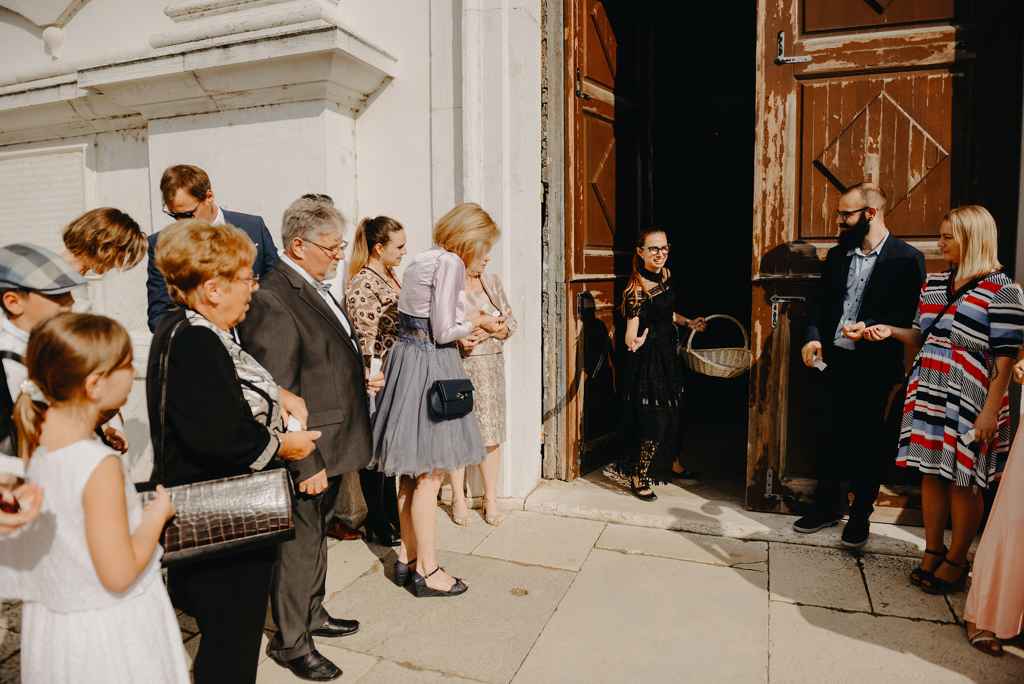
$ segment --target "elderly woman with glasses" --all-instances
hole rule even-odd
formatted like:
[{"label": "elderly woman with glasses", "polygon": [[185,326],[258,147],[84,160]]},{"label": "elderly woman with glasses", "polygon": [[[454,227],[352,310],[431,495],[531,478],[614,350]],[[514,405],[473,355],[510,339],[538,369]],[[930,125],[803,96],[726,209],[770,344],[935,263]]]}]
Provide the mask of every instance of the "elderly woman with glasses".
[{"label": "elderly woman with glasses", "polygon": [[[164,317],[153,339],[147,370],[147,398],[156,477],[165,485],[178,485],[244,474],[303,459],[312,453],[319,432],[285,432],[285,424],[292,414],[304,425],[308,414],[303,400],[279,387],[268,371],[238,345],[233,330],[244,318],[257,283],[252,271],[256,248],[245,233],[231,226],[214,226],[198,220],[184,220],[161,230],[154,257],[170,295],[180,308]],[[203,637],[193,666],[196,684],[208,682],[254,682],[275,556],[275,547],[249,548],[169,568],[168,586],[179,607],[195,617]]]}]

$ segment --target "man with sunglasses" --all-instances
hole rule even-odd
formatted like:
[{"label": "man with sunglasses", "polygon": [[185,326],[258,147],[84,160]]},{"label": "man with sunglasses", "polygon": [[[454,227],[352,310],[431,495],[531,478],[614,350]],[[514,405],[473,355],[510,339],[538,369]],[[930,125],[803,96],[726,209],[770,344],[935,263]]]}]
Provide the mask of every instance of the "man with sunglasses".
[{"label": "man with sunglasses", "polygon": [[[222,209],[216,202],[209,177],[203,169],[193,165],[176,165],[165,169],[160,182],[160,187],[165,214],[175,221],[189,219],[195,219],[215,225],[229,224],[243,230],[250,238],[257,248],[253,269],[254,276],[258,279],[270,271],[278,260],[278,254],[270,233],[262,217]],[[167,292],[164,278],[155,265],[154,256],[158,233],[149,236],[149,261],[147,282],[148,324],[151,331],[155,330],[160,319],[175,307]]]},{"label": "man with sunglasses", "polygon": [[902,385],[904,374],[904,350],[898,342],[859,343],[864,328],[879,323],[908,328],[913,322],[925,273],[923,253],[891,234],[885,224],[886,196],[879,187],[864,182],[850,188],[839,198],[836,216],[839,233],[839,243],[830,249],[825,259],[815,313],[811,316],[802,355],[806,367],[821,370],[831,408],[831,417],[820,428],[817,467],[818,482],[812,511],[793,523],[794,531],[807,534],[836,525],[841,518],[842,481],[849,481],[853,499],[841,544],[852,549],[864,547],[869,535],[869,518],[887,465],[895,456],[896,436],[887,434],[885,416],[888,403]]}]

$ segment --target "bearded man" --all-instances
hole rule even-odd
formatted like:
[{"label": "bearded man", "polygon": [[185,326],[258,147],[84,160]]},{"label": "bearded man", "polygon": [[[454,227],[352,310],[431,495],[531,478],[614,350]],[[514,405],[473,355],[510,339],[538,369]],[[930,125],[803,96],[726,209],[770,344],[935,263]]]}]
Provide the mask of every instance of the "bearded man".
[{"label": "bearded man", "polygon": [[853,549],[863,547],[868,539],[870,518],[887,463],[896,453],[896,440],[886,441],[885,410],[904,380],[904,350],[898,341],[860,342],[863,329],[879,322],[908,329],[914,322],[920,290],[926,274],[923,253],[891,234],[885,223],[886,196],[879,187],[864,182],[848,189],[839,199],[836,215],[840,233],[838,244],[829,250],[824,264],[815,314],[810,319],[802,352],[804,365],[821,369],[830,403],[831,417],[820,428],[817,463],[818,479],[812,511],[795,522],[792,529],[807,534],[838,524],[846,491],[841,491],[841,482],[848,481],[853,500],[842,536],[842,545]]}]

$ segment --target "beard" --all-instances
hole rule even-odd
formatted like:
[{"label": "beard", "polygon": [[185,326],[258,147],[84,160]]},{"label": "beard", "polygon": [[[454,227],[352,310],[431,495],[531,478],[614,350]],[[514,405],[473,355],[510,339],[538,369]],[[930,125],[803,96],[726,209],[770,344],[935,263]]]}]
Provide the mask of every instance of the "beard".
[{"label": "beard", "polygon": [[841,233],[839,237],[839,244],[847,249],[852,249],[862,245],[867,235],[870,228],[870,220],[862,213],[857,223],[852,226],[847,226]]}]

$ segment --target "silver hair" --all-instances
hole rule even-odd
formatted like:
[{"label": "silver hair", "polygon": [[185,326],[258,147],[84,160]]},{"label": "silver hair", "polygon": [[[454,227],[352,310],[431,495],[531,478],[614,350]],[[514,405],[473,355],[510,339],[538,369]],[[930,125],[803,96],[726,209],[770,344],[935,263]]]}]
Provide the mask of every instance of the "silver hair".
[{"label": "silver hair", "polygon": [[344,231],[346,221],[343,215],[333,206],[327,203],[311,199],[301,198],[292,203],[285,211],[282,218],[281,238],[286,249],[295,238],[307,240],[333,230]]}]

